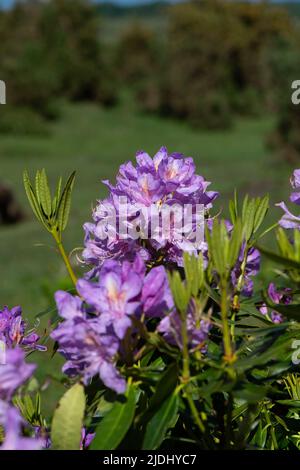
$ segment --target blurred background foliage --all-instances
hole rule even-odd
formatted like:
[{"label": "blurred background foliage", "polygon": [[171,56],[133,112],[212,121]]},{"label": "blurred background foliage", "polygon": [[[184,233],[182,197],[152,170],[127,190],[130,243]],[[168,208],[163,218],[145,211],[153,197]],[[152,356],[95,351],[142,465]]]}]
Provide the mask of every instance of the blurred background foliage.
[{"label": "blurred background foliage", "polygon": [[[41,232],[28,210],[21,182],[22,170],[46,167],[50,178],[56,181],[59,174],[68,175],[74,168],[77,172],[70,230],[66,235],[67,248],[81,247],[83,237],[82,224],[91,218],[91,209],[96,199],[106,195],[100,179],[113,179],[119,165],[130,158],[141,148],[153,153],[162,145],[194,157],[200,173],[213,182],[213,188],[221,192],[220,202],[216,204],[216,210],[225,210],[226,202],[234,190],[260,195],[269,192],[273,203],[287,197],[289,189],[288,178],[292,167],[300,163],[300,108],[291,104],[291,82],[300,78],[300,5],[296,3],[242,2],[219,0],[197,0],[171,5],[156,1],[143,6],[125,7],[85,0],[16,1],[11,8],[0,9],[0,78],[7,84],[7,104],[0,107],[0,186],[10,193],[10,207],[20,215],[16,218],[0,218],[0,261],[3,274],[0,286],[0,304],[22,304],[30,317],[53,304],[52,295],[57,286],[65,284],[65,271],[48,240]],[[279,219],[278,209],[274,209],[269,216],[272,221]],[[0,213],[7,213],[1,207],[6,203],[0,190]]]}]

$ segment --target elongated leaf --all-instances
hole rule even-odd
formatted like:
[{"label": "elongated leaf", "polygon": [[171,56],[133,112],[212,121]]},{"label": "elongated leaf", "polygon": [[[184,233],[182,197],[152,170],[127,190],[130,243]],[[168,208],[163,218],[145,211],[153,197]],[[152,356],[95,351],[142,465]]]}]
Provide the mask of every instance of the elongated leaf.
[{"label": "elongated leaf", "polygon": [[173,427],[176,421],[178,410],[178,396],[173,393],[170,397],[166,399],[158,411],[154,415],[147,425],[146,431],[143,443],[143,449],[148,450],[154,450],[158,448],[163,441],[167,432],[169,428]]},{"label": "elongated leaf", "polygon": [[297,408],[299,409],[300,407],[300,400],[286,399],[284,400],[277,400],[277,403],[284,404],[282,405],[287,405],[288,407]]},{"label": "elongated leaf", "polygon": [[277,242],[280,249],[280,254],[285,257],[289,258],[293,258],[294,253],[293,246],[292,246],[289,238],[285,230],[281,227],[277,230],[276,234]]},{"label": "elongated leaf", "polygon": [[247,205],[246,209],[245,210],[245,214],[243,220],[243,224],[245,237],[246,241],[249,241],[253,233],[254,229],[254,220],[256,208],[255,207],[255,201],[253,198]]},{"label": "elongated leaf", "polygon": [[269,207],[269,197],[268,195],[263,198],[260,201],[256,210],[254,221],[254,233],[258,230],[262,223],[268,211]]},{"label": "elongated leaf", "polygon": [[242,220],[244,221],[246,217],[246,213],[248,205],[248,199],[249,199],[248,195],[246,195],[243,201],[242,210]]},{"label": "elongated leaf", "polygon": [[207,228],[206,234],[206,238],[208,243],[209,249],[209,255],[212,261],[213,265],[217,272],[221,275],[226,271],[226,260],[227,258],[229,241],[225,225],[223,221],[220,222],[215,218],[211,234]]},{"label": "elongated leaf", "polygon": [[58,208],[58,207],[60,200],[62,184],[62,179],[60,176],[58,183],[55,196],[52,203],[52,213],[56,215]]},{"label": "elongated leaf", "polygon": [[230,244],[228,262],[230,267],[233,267],[235,264],[239,255],[242,243],[242,229],[240,220],[237,220],[235,224],[232,234],[230,242]]},{"label": "elongated leaf", "polygon": [[47,175],[46,174],[45,169],[44,169],[40,172],[38,182],[39,193],[39,197],[40,203],[45,214],[48,218],[50,218],[52,210],[52,206],[51,195],[48,183]]},{"label": "elongated leaf", "polygon": [[178,309],[181,313],[185,313],[189,302],[191,293],[189,289],[191,287],[189,284],[185,285],[181,279],[180,275],[178,271],[174,271],[172,274],[168,272],[168,277],[170,286],[174,299],[175,304]]},{"label": "elongated leaf", "polygon": [[52,448],[58,450],[79,450],[80,446],[81,436],[85,406],[85,398],[84,389],[81,384],[76,384],[67,391],[60,401],[56,410],[55,411],[52,423],[51,437],[52,441]]},{"label": "elongated leaf", "polygon": [[221,300],[219,293],[211,288],[211,286],[206,282],[205,281],[204,285],[210,298],[218,305],[220,306]]},{"label": "elongated leaf", "polygon": [[148,411],[150,413],[156,410],[163,401],[173,393],[176,387],[178,380],[178,366],[176,363],[172,363],[168,368],[162,375],[157,385],[156,390],[150,401]]},{"label": "elongated leaf", "polygon": [[229,205],[229,210],[232,223],[234,224],[238,216],[238,203],[237,196],[237,192],[235,189],[234,193],[234,197],[233,200],[230,200]]},{"label": "elongated leaf", "polygon": [[39,221],[40,222],[44,225],[47,230],[49,229],[45,221],[37,199],[31,184],[30,181],[27,171],[24,171],[23,175],[23,179],[25,191],[29,202],[34,214]]},{"label": "elongated leaf", "polygon": [[38,202],[40,206],[40,172],[41,171],[37,170],[35,178],[35,191],[36,197],[38,201]]},{"label": "elongated leaf", "polygon": [[94,450],[113,450],[117,448],[127,433],[133,420],[136,406],[136,389],[132,384],[128,389],[126,402],[116,402],[111,409],[102,420],[96,429],[96,435],[92,443],[90,448]]},{"label": "elongated leaf", "polygon": [[300,319],[300,304],[291,304],[287,305],[281,304],[273,304],[275,303],[268,301],[270,300],[266,298],[265,300],[267,305],[272,309],[282,314],[289,319],[293,319],[299,321]]},{"label": "elongated leaf", "polygon": [[64,231],[67,225],[70,210],[71,204],[71,197],[75,176],[75,172],[73,172],[70,176],[63,191],[58,207],[57,216],[58,221],[58,225],[60,232]]},{"label": "elongated leaf", "polygon": [[271,260],[279,264],[288,268],[293,269],[300,270],[300,262],[287,258],[278,254],[272,252],[260,246],[257,246],[258,250],[265,256]]}]

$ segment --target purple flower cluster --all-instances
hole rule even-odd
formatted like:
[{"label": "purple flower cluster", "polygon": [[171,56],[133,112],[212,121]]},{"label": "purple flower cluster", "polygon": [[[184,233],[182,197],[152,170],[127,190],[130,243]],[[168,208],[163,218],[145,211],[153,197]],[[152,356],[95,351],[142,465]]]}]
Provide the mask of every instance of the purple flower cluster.
[{"label": "purple flower cluster", "polygon": [[[85,223],[85,249],[83,253],[84,260],[98,269],[107,258],[124,259],[132,259],[136,253],[140,254],[145,261],[171,262],[182,265],[182,250],[196,250],[194,245],[187,237],[180,241],[174,237],[164,239],[154,233],[149,225],[148,218],[142,222],[139,217],[139,231],[145,235],[144,239],[129,235],[122,237],[119,230],[114,228],[107,220],[112,206],[119,222],[121,217],[120,198],[125,199],[133,209],[126,223],[130,226],[135,226],[137,215],[145,209],[153,205],[159,209],[163,205],[175,207],[183,207],[186,203],[195,208],[198,204],[204,206],[205,210],[209,210],[219,193],[207,190],[209,183],[202,176],[195,174],[195,165],[192,158],[187,158],[178,153],[169,154],[164,146],[152,159],[146,152],[138,152],[136,156],[137,165],[135,166],[130,162],[121,165],[114,186],[108,181],[104,181],[110,191],[109,198],[99,202],[93,214],[94,223]],[[108,237],[103,237],[104,231]]]},{"label": "purple flower cluster", "polygon": [[16,390],[25,382],[30,378],[33,373],[36,367],[34,364],[26,364],[24,360],[24,352],[18,347],[14,349],[7,349],[5,356],[5,364],[0,365],[0,399],[3,400],[10,401],[12,397]]},{"label": "purple flower cluster", "polygon": [[19,412],[15,407],[11,405],[11,400],[17,389],[25,383],[32,375],[36,366],[32,364],[26,364],[24,360],[25,353],[18,347],[7,350],[5,356],[5,364],[0,365],[0,425],[4,428],[5,436],[4,441],[0,447],[0,450],[36,450],[42,448],[42,440],[33,438],[26,438],[22,436],[22,429],[25,424]]},{"label": "purple flower cluster", "polygon": [[[268,295],[271,301],[275,304],[280,304],[289,305],[292,301],[292,290],[289,288],[276,289],[275,283],[270,283],[268,289]],[[276,324],[283,322],[284,319],[282,315],[275,310],[270,310],[265,303],[259,307],[259,311],[264,315],[271,319],[272,322]]]},{"label": "purple flower cluster", "polygon": [[23,427],[26,425],[18,410],[6,402],[0,400],[0,425],[4,428],[5,432],[5,436],[4,441],[0,446],[0,450],[38,450],[42,449],[43,445],[43,440],[38,438],[32,437],[23,437]]},{"label": "purple flower cluster", "polygon": [[[284,210],[284,214],[280,220],[279,225],[286,229],[296,229],[300,230],[300,216],[296,216],[291,213],[284,202],[277,203],[277,206]],[[295,169],[290,181],[292,188],[297,191],[291,193],[290,197],[290,201],[300,206],[300,169]]]},{"label": "purple flower cluster", "polygon": [[[207,318],[202,318],[197,311],[195,303],[191,302],[188,309],[186,322],[189,345],[189,349],[192,351],[199,350],[202,352],[206,352],[206,344],[211,327],[211,321]],[[175,345],[182,349],[182,322],[179,314],[175,309],[171,313],[163,318],[158,326],[158,331],[163,334],[164,339],[171,345]]]},{"label": "purple flower cluster", "polygon": [[121,347],[121,342],[130,329],[134,330],[133,318],[139,319],[143,313],[146,318],[153,317],[162,317],[164,312],[174,307],[164,268],[160,266],[152,269],[147,275],[144,263],[141,257],[137,256],[133,262],[126,261],[121,264],[113,260],[106,261],[95,281],[79,280],[77,287],[80,298],[61,291],[56,293],[56,300],[59,313],[64,320],[52,333],[51,337],[58,342],[60,351],[67,360],[62,371],[71,376],[81,375],[85,383],[89,382],[92,377],[99,375],[105,385],[119,393],[124,393],[126,385],[125,380],[121,377],[116,367],[116,357]]},{"label": "purple flower cluster", "polygon": [[[134,336],[137,332],[136,321],[142,321],[146,323],[155,318],[158,325],[157,331],[163,335],[166,341],[181,348],[181,320],[175,309],[166,274],[165,268],[161,266],[153,268],[147,273],[144,261],[138,254],[132,262],[128,261],[118,262],[114,260],[107,260],[99,271],[99,275],[93,281],[82,279],[78,281],[77,288],[80,297],[73,296],[68,293],[60,291],[56,293],[56,300],[59,313],[64,320],[50,335],[59,345],[59,351],[67,360],[63,367],[63,371],[70,376],[82,376],[84,383],[88,383],[93,377],[99,375],[104,384],[118,393],[124,393],[126,386],[125,380],[120,374],[116,366],[117,358],[122,356],[123,348],[123,341],[125,337],[134,345]],[[187,324],[190,348],[203,350],[210,328],[210,322],[199,317],[195,305],[191,303],[187,318]]]},{"label": "purple flower cluster", "polygon": [[46,350],[46,347],[37,344],[40,338],[36,333],[32,331],[28,333],[26,331],[26,323],[22,317],[22,310],[20,306],[14,307],[10,311],[6,305],[0,312],[0,340],[4,342],[8,348],[12,348],[18,345],[22,347],[27,350],[31,350],[34,349],[44,351]]}]

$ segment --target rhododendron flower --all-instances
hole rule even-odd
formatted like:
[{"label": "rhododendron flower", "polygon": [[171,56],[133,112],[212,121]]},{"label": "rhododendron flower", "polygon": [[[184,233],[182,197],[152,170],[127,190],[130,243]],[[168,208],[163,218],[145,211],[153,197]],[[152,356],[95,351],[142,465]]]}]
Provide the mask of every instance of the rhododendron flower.
[{"label": "rhododendron flower", "polygon": [[78,291],[87,304],[92,307],[93,312],[98,314],[99,322],[105,328],[113,327],[114,332],[118,338],[123,339],[127,330],[132,324],[131,318],[134,314],[138,319],[143,312],[148,317],[161,317],[164,313],[173,307],[173,301],[167,279],[165,268],[160,266],[151,269],[147,275],[145,265],[141,257],[137,255],[132,263],[128,261],[120,263],[113,260],[109,260],[104,263],[99,273],[99,280],[95,281],[79,280],[77,286]]},{"label": "rhododendron flower", "polygon": [[[291,213],[284,202],[281,202],[276,205],[284,210],[284,214],[280,220],[279,225],[286,229],[300,229],[300,216],[296,216]],[[295,169],[290,180],[292,188],[297,190],[296,192],[292,192],[290,196],[290,201],[300,206],[300,169]]]},{"label": "rhododendron flower", "polygon": [[[280,304],[289,305],[292,301],[292,291],[290,288],[276,289],[275,283],[270,283],[268,289],[268,295],[272,302],[276,304]],[[279,323],[283,322],[284,317],[280,313],[275,310],[271,310],[264,302],[259,308],[259,310],[263,315],[267,316],[271,319],[273,323]]]},{"label": "rhododendron flower", "polygon": [[97,277],[93,281],[82,279],[78,281],[77,288],[81,298],[60,291],[55,294],[59,315],[65,320],[52,332],[51,337],[59,343],[59,350],[67,360],[62,370],[70,376],[82,376],[86,384],[92,377],[99,375],[105,385],[119,393],[124,393],[126,385],[125,381],[119,374],[115,365],[115,357],[120,350],[120,342],[130,328],[135,329],[132,317],[140,319],[143,312],[146,318],[161,317],[173,307],[173,301],[169,287],[165,270],[162,266],[154,268],[147,274],[145,265],[141,257],[137,256],[133,262],[126,261],[122,263],[113,260],[109,260],[104,263]]},{"label": "rhododendron flower", "polygon": [[43,448],[43,439],[32,437],[23,437],[22,432],[23,425],[25,424],[24,421],[19,412],[16,408],[5,402],[0,400],[0,424],[4,430],[4,441],[0,446],[0,450],[39,450]]},{"label": "rhododendron flower", "polygon": [[[121,165],[116,180],[115,186],[108,181],[104,181],[110,191],[108,199],[99,202],[93,213],[94,223],[85,224],[85,248],[83,255],[84,260],[98,269],[107,258],[124,259],[130,259],[137,253],[146,261],[170,262],[182,265],[182,252],[187,250],[200,251],[203,240],[194,240],[199,223],[196,215],[198,206],[204,207],[205,212],[212,207],[212,203],[219,193],[207,190],[209,183],[202,176],[195,174],[195,165],[192,158],[187,158],[178,153],[169,154],[164,146],[152,159],[146,152],[138,152],[136,156],[136,167],[130,162]],[[191,206],[191,224],[185,224],[185,215],[181,215],[182,233],[174,231],[174,220],[171,224],[171,236],[162,236],[157,229],[157,221],[161,221],[163,209],[176,210],[180,220],[179,208],[183,208],[185,204]],[[149,206],[156,214],[156,224],[149,216]],[[124,217],[124,205],[126,205],[126,217]]]},{"label": "rhododendron flower", "polygon": [[18,345],[22,346],[27,349],[31,349],[46,350],[46,346],[38,345],[37,343],[40,338],[35,332],[26,333],[26,322],[22,318],[22,310],[20,306],[14,307],[10,311],[6,305],[0,312],[0,340],[4,341],[6,345],[10,348]]},{"label": "rhododendron flower", "polygon": [[86,301],[90,305],[97,311],[101,313],[100,319],[102,323],[107,326],[112,325],[117,336],[122,339],[125,335],[127,330],[131,324],[130,316],[137,312],[141,305],[139,297],[142,289],[142,280],[138,274],[130,266],[130,262],[125,262],[121,265],[115,261],[107,261],[104,267],[101,271],[99,282],[94,283],[84,280],[79,280],[77,286],[78,292]]},{"label": "rhododendron flower", "polygon": [[34,364],[26,364],[24,360],[25,353],[19,348],[17,347],[13,349],[7,349],[5,355],[6,363],[0,366],[0,399],[5,400],[10,400],[18,387],[19,387],[30,378],[33,373],[36,367]]},{"label": "rhododendron flower", "polygon": [[17,389],[25,383],[32,375],[36,367],[34,364],[26,364],[24,360],[25,354],[18,346],[13,349],[7,348],[5,355],[5,364],[0,364],[0,425],[4,431],[4,440],[0,446],[0,450],[36,450],[41,449],[43,444],[41,439],[22,437],[22,429],[25,423],[18,410],[10,403]]},{"label": "rhododendron flower", "polygon": [[70,376],[82,376],[85,383],[88,383],[94,376],[99,375],[104,384],[118,393],[123,393],[126,388],[126,382],[119,374],[114,363],[114,357],[118,350],[119,344],[117,338],[112,335],[107,334],[106,330],[98,319],[89,318],[78,298],[75,298],[69,294],[59,290],[55,295],[58,311],[65,320],[51,333],[51,337],[60,344],[58,350],[67,360],[63,367],[63,372]]},{"label": "rhododendron flower", "polygon": [[165,269],[162,265],[155,268],[152,268],[146,276],[144,282],[142,291],[142,295],[141,299],[143,307],[143,311],[147,317],[161,317],[166,314],[172,309],[174,305],[172,295],[169,286],[168,281]]}]

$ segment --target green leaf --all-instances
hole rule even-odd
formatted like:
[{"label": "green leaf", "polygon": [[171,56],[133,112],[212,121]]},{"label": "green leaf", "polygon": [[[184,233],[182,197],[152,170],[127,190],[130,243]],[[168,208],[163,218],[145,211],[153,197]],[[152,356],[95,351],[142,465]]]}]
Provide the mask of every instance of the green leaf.
[{"label": "green leaf", "polygon": [[285,405],[289,407],[296,408],[300,409],[300,400],[286,399],[284,400],[276,400],[277,403]]},{"label": "green leaf", "polygon": [[62,179],[60,176],[58,183],[55,196],[52,203],[52,211],[55,216],[57,215],[58,206],[60,201],[61,192],[62,184]]},{"label": "green leaf", "polygon": [[149,403],[149,406],[146,414],[152,413],[153,411],[157,410],[161,403],[172,394],[176,387],[178,380],[178,367],[177,363],[172,363],[168,368],[162,375],[156,387],[156,390]]},{"label": "green leaf", "polygon": [[267,298],[265,300],[267,305],[272,309],[282,314],[289,319],[291,319],[299,321],[300,319],[300,304],[291,304],[287,305],[281,304],[276,304],[272,302]]},{"label": "green leaf", "polygon": [[271,260],[285,267],[292,269],[300,270],[300,262],[288,258],[272,252],[261,247],[262,246],[257,246],[257,249],[265,256]]},{"label": "green leaf", "polygon": [[39,192],[40,186],[40,172],[41,171],[37,170],[35,178],[35,190],[36,196],[39,204],[40,206],[40,196]]},{"label": "green leaf", "polygon": [[238,207],[237,192],[235,188],[234,195],[234,199],[229,201],[229,210],[232,223],[234,224],[238,216]]},{"label": "green leaf", "polygon": [[254,220],[256,208],[255,207],[255,201],[253,198],[247,205],[244,211],[243,221],[242,219],[244,231],[246,241],[249,241],[253,233],[254,229]]},{"label": "green leaf", "polygon": [[75,176],[75,172],[73,172],[70,176],[63,191],[60,201],[59,201],[57,213],[58,227],[60,232],[64,231],[67,225],[70,210],[71,204],[71,198],[72,192]]},{"label": "green leaf", "polygon": [[126,401],[124,402],[117,401],[112,407],[99,424],[96,429],[96,435],[90,447],[92,450],[113,450],[117,448],[127,433],[132,423],[134,416],[136,404],[136,389],[132,384],[128,389],[126,396]]},{"label": "green leaf", "polygon": [[213,224],[211,234],[207,228],[206,233],[206,238],[208,243],[209,249],[209,255],[212,261],[214,267],[221,277],[226,271],[226,263],[228,252],[229,244],[229,240],[226,228],[224,221],[219,222],[216,218]]},{"label": "green leaf", "polygon": [[40,203],[45,214],[48,218],[50,218],[52,211],[52,206],[51,195],[48,183],[48,181],[45,169],[44,169],[39,173],[38,184],[38,191]]},{"label": "green leaf", "polygon": [[81,433],[83,422],[85,406],[85,398],[84,389],[81,384],[76,384],[67,391],[61,399],[55,412],[53,417],[51,433],[52,445],[53,449],[58,450],[80,450]]},{"label": "green leaf", "polygon": [[256,211],[254,219],[254,233],[258,230],[262,223],[268,211],[269,207],[269,196],[267,195],[259,201]]},{"label": "green leaf", "polygon": [[168,277],[170,286],[174,299],[175,304],[179,311],[183,314],[185,313],[190,299],[191,294],[189,285],[185,285],[181,279],[180,275],[178,271],[174,271],[173,273],[168,273]]},{"label": "green leaf", "polygon": [[199,256],[191,255],[185,251],[184,256],[184,267],[186,283],[188,287],[188,291],[190,292],[192,296],[196,297],[199,291],[203,284],[204,279],[203,258],[202,253],[199,254]]},{"label": "green leaf", "polygon": [[239,255],[242,243],[242,230],[241,221],[237,220],[234,226],[231,237],[230,242],[228,261],[229,267],[232,268],[235,264]]},{"label": "green leaf", "polygon": [[269,389],[267,386],[262,385],[258,385],[250,383],[244,382],[242,384],[240,389],[235,389],[233,392],[234,397],[240,400],[245,400],[248,404],[252,403],[253,404],[257,403],[261,400],[266,396]]},{"label": "green leaf", "polygon": [[50,229],[49,228],[44,220],[43,214],[40,208],[38,199],[37,198],[32,187],[27,171],[25,170],[23,174],[23,179],[25,191],[29,202],[34,213],[39,222],[43,224],[48,231]]},{"label": "green leaf", "polygon": [[163,441],[168,430],[170,428],[174,426],[177,418],[179,400],[178,396],[173,393],[170,397],[165,400],[159,410],[157,411],[149,422],[146,428],[146,431],[143,443],[143,449],[148,450],[154,450],[158,448]]},{"label": "green leaf", "polygon": [[246,217],[246,213],[248,205],[248,199],[249,199],[248,195],[246,195],[243,201],[242,212],[242,220],[244,221]]}]

